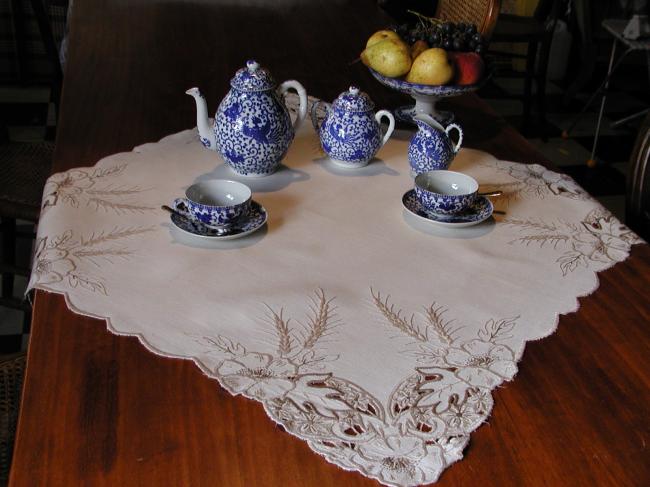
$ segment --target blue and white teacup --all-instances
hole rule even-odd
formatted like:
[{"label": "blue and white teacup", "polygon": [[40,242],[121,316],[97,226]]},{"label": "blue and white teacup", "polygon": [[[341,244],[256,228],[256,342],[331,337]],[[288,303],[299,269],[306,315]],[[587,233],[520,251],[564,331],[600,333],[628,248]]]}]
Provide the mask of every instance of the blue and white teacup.
[{"label": "blue and white teacup", "polygon": [[429,213],[448,215],[461,213],[470,207],[476,199],[479,185],[475,179],[465,174],[453,171],[443,170],[434,170],[417,175],[415,179],[415,188],[416,196],[425,211]]},{"label": "blue and white teacup", "polygon": [[249,213],[252,194],[250,187],[236,181],[215,179],[201,182],[194,184],[187,189],[184,198],[178,198],[173,201],[172,206],[175,210],[191,219],[212,227],[229,228],[240,219]]}]

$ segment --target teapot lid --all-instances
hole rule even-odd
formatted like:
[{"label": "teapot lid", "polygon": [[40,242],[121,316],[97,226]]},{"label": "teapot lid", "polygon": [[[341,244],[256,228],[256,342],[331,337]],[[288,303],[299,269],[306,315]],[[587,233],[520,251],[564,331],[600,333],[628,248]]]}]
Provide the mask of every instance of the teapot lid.
[{"label": "teapot lid", "polygon": [[358,112],[364,112],[372,110],[375,105],[367,94],[361,91],[356,86],[350,86],[349,90],[342,93],[339,96],[333,103],[334,108],[339,108],[345,111]]},{"label": "teapot lid", "polygon": [[248,60],[246,63],[246,67],[238,70],[230,83],[232,87],[244,92],[257,91],[265,91],[275,88],[276,83],[269,71],[267,69],[263,68],[255,60]]}]

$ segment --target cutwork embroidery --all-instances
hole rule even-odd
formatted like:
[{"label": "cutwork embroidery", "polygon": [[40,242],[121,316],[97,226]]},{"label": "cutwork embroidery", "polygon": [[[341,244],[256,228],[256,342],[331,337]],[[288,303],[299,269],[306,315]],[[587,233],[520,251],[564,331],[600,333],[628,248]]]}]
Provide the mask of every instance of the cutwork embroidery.
[{"label": "cutwork embroidery", "polygon": [[585,201],[590,199],[589,195],[569,176],[551,171],[540,165],[535,164],[529,165],[515,164],[497,160],[483,163],[484,166],[496,169],[507,174],[517,181],[502,183],[484,183],[484,186],[503,190],[501,201],[507,202],[520,197],[535,197],[541,199],[551,196],[562,196],[572,199]]},{"label": "cutwork embroidery", "polygon": [[61,235],[52,237],[42,237],[37,241],[33,271],[35,278],[33,285],[47,285],[61,282],[67,280],[72,289],[79,286],[93,292],[108,295],[107,291],[102,278],[93,276],[79,270],[79,264],[81,260],[87,260],[99,268],[103,262],[112,263],[113,258],[126,258],[134,252],[126,247],[113,245],[117,241],[147,232],[153,231],[153,227],[140,227],[138,228],[114,229],[109,232],[94,233],[88,238],[81,237],[74,238],[73,231],[69,230]]},{"label": "cutwork embroidery", "polygon": [[574,271],[580,266],[588,268],[592,263],[602,263],[609,264],[622,261],[626,258],[632,245],[641,241],[633,232],[614,218],[612,214],[603,209],[598,208],[591,211],[582,222],[576,223],[558,221],[549,223],[539,219],[504,219],[502,223],[513,226],[518,227],[524,235],[509,242],[511,244],[522,244],[527,246],[533,244],[543,247],[548,244],[555,249],[566,248],[563,254],[557,258],[563,277]]},{"label": "cutwork embroidery", "polygon": [[387,485],[415,485],[435,481],[446,466],[459,459],[472,431],[484,422],[493,405],[490,390],[505,380],[511,379],[517,371],[513,350],[500,342],[511,337],[517,318],[488,320],[473,339],[461,341],[460,332],[464,327],[444,318],[446,310],[434,303],[425,309],[425,324],[418,324],[414,316],[408,319],[378,292],[371,291],[374,304],[390,326],[412,340],[410,352],[418,358],[414,372],[396,385],[386,405],[357,384],[333,374],[327,364],[339,359],[338,355],[324,356],[318,346],[322,338],[335,333],[336,319],[334,306],[321,289],[312,299],[306,324],[292,326],[282,310],[276,311],[268,306],[268,323],[273,329],[272,351],[253,351],[236,341],[222,335],[194,337],[205,349],[204,354],[217,364],[210,369],[230,393],[243,395],[262,401],[269,415],[289,432],[307,441],[312,449],[346,469],[357,470]]},{"label": "cutwork embroidery", "polygon": [[118,214],[130,212],[142,212],[156,209],[151,207],[134,202],[130,202],[123,200],[145,190],[137,186],[112,186],[106,180],[122,175],[128,164],[120,164],[107,168],[85,169],[76,169],[54,175],[49,178],[44,189],[42,208],[43,213],[61,202],[67,204],[77,209],[82,201],[86,201],[86,206],[94,207],[95,211],[112,211]]}]

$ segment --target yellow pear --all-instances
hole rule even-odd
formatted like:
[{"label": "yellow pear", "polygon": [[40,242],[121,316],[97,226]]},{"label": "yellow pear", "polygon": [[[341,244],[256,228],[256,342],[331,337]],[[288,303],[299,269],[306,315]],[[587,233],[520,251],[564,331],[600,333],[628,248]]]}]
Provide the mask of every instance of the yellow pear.
[{"label": "yellow pear", "polygon": [[408,45],[400,39],[387,38],[368,47],[361,53],[361,59],[363,63],[383,75],[389,77],[399,77],[409,72],[411,65],[411,58]]},{"label": "yellow pear", "polygon": [[452,79],[454,75],[454,69],[448,58],[445,50],[440,48],[432,48],[424,51],[413,61],[411,69],[406,78],[408,82],[421,84],[434,85],[443,85],[449,83]]},{"label": "yellow pear", "polygon": [[399,35],[395,32],[391,30],[380,30],[371,35],[367,42],[366,47],[367,48],[376,43],[389,38],[397,39],[401,39]]},{"label": "yellow pear", "polygon": [[412,60],[413,60],[418,57],[421,53],[429,48],[428,44],[424,41],[422,40],[418,40],[410,46],[410,53]]}]

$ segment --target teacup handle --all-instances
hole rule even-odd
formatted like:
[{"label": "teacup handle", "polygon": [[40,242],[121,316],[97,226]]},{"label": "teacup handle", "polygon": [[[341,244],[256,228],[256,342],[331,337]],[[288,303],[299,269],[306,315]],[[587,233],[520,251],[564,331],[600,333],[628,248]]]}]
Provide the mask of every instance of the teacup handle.
[{"label": "teacup handle", "polygon": [[185,198],[177,198],[172,202],[171,206],[173,209],[182,214],[189,217],[190,215],[189,210],[188,212],[187,199]]},{"label": "teacup handle", "polygon": [[451,140],[450,134],[450,130],[455,128],[458,132],[458,140],[454,146],[453,145],[453,149],[454,153],[456,153],[460,150],[463,140],[463,132],[460,126],[456,124],[452,123],[446,127],[445,131],[447,135],[450,139]]},{"label": "teacup handle", "polygon": [[326,102],[322,100],[317,100],[312,106],[311,113],[310,113],[312,124],[317,133],[320,129],[320,125],[323,125],[318,123],[317,111],[317,107],[321,104],[325,106],[328,113],[328,117],[331,110],[331,104]]},{"label": "teacup handle", "polygon": [[290,89],[294,89],[297,93],[299,97],[299,108],[298,115],[296,119],[293,123],[294,130],[296,130],[302,122],[306,116],[307,112],[307,102],[308,102],[306,90],[298,81],[294,80],[287,80],[280,85],[278,89],[278,93],[282,96]]},{"label": "teacup handle", "polygon": [[379,110],[375,115],[375,119],[377,123],[381,123],[380,121],[383,116],[389,120],[389,125],[385,133],[384,133],[381,145],[382,147],[386,143],[394,131],[395,123],[394,117],[390,111],[386,110]]}]

